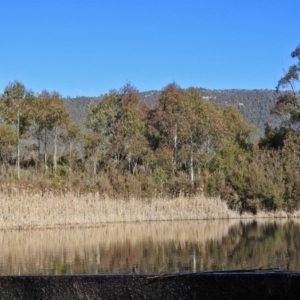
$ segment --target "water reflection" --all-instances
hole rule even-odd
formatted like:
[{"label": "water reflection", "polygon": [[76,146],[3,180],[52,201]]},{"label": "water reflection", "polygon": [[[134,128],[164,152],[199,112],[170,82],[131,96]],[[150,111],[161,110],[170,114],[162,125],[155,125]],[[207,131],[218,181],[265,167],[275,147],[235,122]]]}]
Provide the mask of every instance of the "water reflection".
[{"label": "water reflection", "polygon": [[225,221],[202,221],[108,224],[99,228],[44,230],[10,231],[0,231],[0,275],[37,274],[56,274],[138,273],[192,272],[221,270],[252,269],[263,267],[272,268],[280,268],[286,270],[300,270],[300,226],[296,221],[289,222],[285,221],[275,222],[249,221],[227,220]]}]

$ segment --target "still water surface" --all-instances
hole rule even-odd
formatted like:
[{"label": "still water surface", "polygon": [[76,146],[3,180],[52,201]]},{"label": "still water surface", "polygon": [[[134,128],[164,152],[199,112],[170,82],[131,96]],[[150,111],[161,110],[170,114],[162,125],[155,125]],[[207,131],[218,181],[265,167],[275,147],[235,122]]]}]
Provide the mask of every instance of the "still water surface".
[{"label": "still water surface", "polygon": [[205,271],[270,268],[279,268],[283,270],[300,270],[300,221],[279,221],[275,222],[226,220],[227,221],[189,221],[109,224],[96,228],[10,231],[0,231],[0,275],[43,274],[101,274],[105,273],[124,274],[135,272],[144,273],[195,272]]}]

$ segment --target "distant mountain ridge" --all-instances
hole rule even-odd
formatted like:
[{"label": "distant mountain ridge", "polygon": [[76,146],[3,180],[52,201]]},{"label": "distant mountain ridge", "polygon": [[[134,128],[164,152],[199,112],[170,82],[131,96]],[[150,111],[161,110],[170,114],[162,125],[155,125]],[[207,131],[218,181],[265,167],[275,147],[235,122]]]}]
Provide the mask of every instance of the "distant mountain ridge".
[{"label": "distant mountain ridge", "polygon": [[[256,125],[258,129],[258,136],[262,136],[264,132],[264,127],[266,122],[269,122],[278,127],[280,121],[278,117],[270,115],[270,109],[274,104],[278,95],[277,95],[275,90],[267,90],[269,89],[261,90],[257,89],[253,90],[238,89],[222,90],[212,90],[204,88],[199,88],[199,91],[205,100],[216,103],[223,108],[228,105],[236,105],[247,122]],[[83,121],[87,113],[89,107],[92,102],[98,101],[100,97],[88,97],[80,96],[82,97],[69,98],[71,97],[66,98],[65,101],[67,109],[76,122],[81,126],[83,126]],[[141,99],[151,106],[154,106],[158,99],[161,91],[152,90],[139,93],[141,94]]]}]

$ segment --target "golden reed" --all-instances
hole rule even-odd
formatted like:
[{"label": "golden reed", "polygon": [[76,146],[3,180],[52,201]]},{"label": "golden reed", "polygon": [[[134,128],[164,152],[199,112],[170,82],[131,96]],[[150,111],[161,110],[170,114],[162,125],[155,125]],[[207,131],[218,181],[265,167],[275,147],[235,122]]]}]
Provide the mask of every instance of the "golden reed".
[{"label": "golden reed", "polygon": [[[172,199],[159,198],[153,199],[142,199],[132,198],[128,200],[111,199],[97,193],[91,193],[83,195],[75,195],[70,192],[63,194],[58,194],[48,191],[42,195],[39,193],[31,193],[27,190],[11,188],[9,193],[4,190],[0,191],[0,228],[4,229],[23,228],[53,228],[69,226],[92,227],[105,223],[118,222],[154,221],[173,220],[185,220],[242,219],[249,218],[280,217],[286,218],[290,216],[283,212],[270,213],[260,212],[255,216],[248,214],[241,215],[236,211],[230,210],[225,202],[218,198],[208,198],[201,195],[190,197],[180,197]],[[294,213],[291,217],[297,217],[300,213]]]}]

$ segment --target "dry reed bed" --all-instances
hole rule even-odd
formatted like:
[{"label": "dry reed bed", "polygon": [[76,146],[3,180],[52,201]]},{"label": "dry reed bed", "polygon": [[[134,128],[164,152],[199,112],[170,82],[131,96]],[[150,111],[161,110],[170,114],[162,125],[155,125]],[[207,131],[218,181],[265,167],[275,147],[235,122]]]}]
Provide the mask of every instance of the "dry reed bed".
[{"label": "dry reed bed", "polygon": [[[95,226],[109,222],[126,222],[149,221],[176,220],[224,219],[235,218],[239,219],[254,218],[252,214],[245,214],[241,215],[237,212],[229,209],[224,201],[218,198],[207,198],[200,195],[189,198],[181,197],[173,199],[164,199],[160,198],[149,200],[138,199],[132,198],[128,200],[122,200],[110,199],[97,193],[93,194],[79,195],[75,196],[71,192],[64,195],[59,195],[49,192],[43,195],[36,193],[31,195],[26,191],[20,191],[16,189],[12,189],[9,196],[6,192],[0,192],[0,228],[4,229],[23,228],[51,228],[69,226]],[[289,216],[285,212],[271,213],[259,212],[255,218],[274,218],[279,217],[283,218],[300,216],[299,211]]]},{"label": "dry reed bed", "polygon": [[63,196],[57,196],[52,193],[48,193],[43,196],[39,194],[29,195],[27,193],[17,192],[13,195],[7,195],[0,192],[0,228],[39,228],[65,226],[93,226],[109,222],[129,222],[142,221],[175,220],[208,219],[217,219],[240,218],[238,213],[228,209],[226,204],[218,198],[207,198],[200,196],[189,198],[163,199],[143,200],[133,198],[129,200],[116,200],[101,196],[97,193],[78,196],[69,193]]}]

